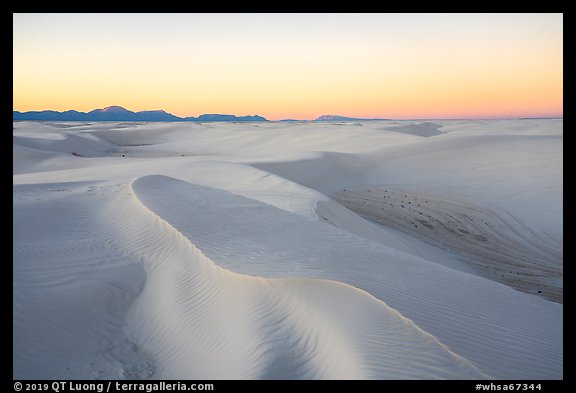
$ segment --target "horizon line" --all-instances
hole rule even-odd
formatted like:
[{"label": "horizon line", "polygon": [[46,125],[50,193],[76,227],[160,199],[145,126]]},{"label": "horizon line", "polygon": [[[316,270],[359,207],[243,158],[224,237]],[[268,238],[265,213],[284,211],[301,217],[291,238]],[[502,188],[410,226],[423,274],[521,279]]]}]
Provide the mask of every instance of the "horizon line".
[{"label": "horizon line", "polygon": [[[147,112],[158,112],[162,111],[168,114],[182,119],[191,118],[197,118],[203,115],[230,115],[238,117],[259,116],[265,118],[268,122],[289,121],[314,122],[320,117],[325,116],[336,116],[350,119],[349,121],[359,121],[363,120],[370,121],[404,121],[433,120],[502,120],[525,119],[563,119],[563,114],[545,115],[536,115],[532,116],[528,115],[510,116],[482,116],[460,117],[449,116],[443,117],[388,117],[384,116],[372,117],[358,117],[343,115],[324,114],[319,115],[312,119],[301,119],[289,117],[284,118],[272,119],[260,114],[239,115],[220,112],[203,113],[196,116],[190,115],[182,117],[171,113],[163,109],[147,109],[136,111],[131,110],[119,105],[111,105],[101,108],[96,108],[86,112],[81,111],[74,109],[68,109],[61,111],[49,109],[21,111],[13,108],[13,112],[23,113],[53,111],[51,112],[63,113],[69,111],[73,111],[86,114],[95,110],[103,110],[112,107],[118,107],[134,113]],[[41,120],[14,120],[17,121],[43,121]],[[83,121],[81,120],[65,120],[68,121]],[[347,121],[343,119],[333,121]],[[163,122],[175,122],[167,120]],[[331,122],[329,120],[323,122]]]}]

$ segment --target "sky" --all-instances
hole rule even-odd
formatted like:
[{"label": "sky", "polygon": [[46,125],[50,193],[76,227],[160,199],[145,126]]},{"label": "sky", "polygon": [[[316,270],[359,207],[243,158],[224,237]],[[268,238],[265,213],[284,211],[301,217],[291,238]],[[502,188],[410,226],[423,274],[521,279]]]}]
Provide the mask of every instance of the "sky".
[{"label": "sky", "polygon": [[82,112],[117,104],[133,111],[162,109],[181,117],[212,113],[263,116],[271,120],[288,119],[311,119],[327,114],[367,118],[468,118],[563,117],[563,14],[13,14],[13,108],[20,111],[76,109]]}]

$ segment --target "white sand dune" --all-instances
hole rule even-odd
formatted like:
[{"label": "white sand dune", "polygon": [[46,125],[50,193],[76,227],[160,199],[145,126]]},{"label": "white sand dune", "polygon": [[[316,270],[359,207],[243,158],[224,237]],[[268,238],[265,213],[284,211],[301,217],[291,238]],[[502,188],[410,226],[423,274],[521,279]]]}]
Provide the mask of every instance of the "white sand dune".
[{"label": "white sand dune", "polygon": [[[425,126],[446,133],[422,138],[420,126],[410,135],[410,125],[387,122],[351,124],[255,124],[14,123],[14,277],[13,346],[14,378],[197,379],[561,379],[563,366],[562,305],[528,293],[534,288],[562,289],[561,174],[562,122],[544,120],[531,122],[437,122]],[[487,253],[473,242],[452,242],[449,236],[428,237],[405,225],[399,212],[387,221],[373,218],[382,216],[378,199],[356,209],[360,197],[384,188],[434,196],[435,211],[460,217],[471,212],[454,208],[445,190],[458,190],[458,196],[487,214],[479,215],[491,225],[515,231],[496,231],[504,249],[510,249],[507,267],[523,275],[538,269],[538,280],[526,280],[522,293],[477,270],[473,256]],[[541,255],[533,261],[518,260],[538,248]],[[493,153],[500,142],[509,155]],[[481,172],[487,162],[500,170]],[[499,268],[499,257],[489,256],[490,263]],[[538,203],[547,202],[544,211],[534,211]],[[487,236],[481,227],[472,226],[479,236]],[[511,135],[501,139],[496,129]]]},{"label": "white sand dune", "polygon": [[465,263],[466,270],[506,284],[514,288],[562,303],[563,284],[562,250],[549,245],[536,234],[511,217],[501,216],[492,210],[479,207],[471,203],[465,198],[458,198],[453,194],[432,194],[426,190],[385,186],[381,188],[376,187],[353,189],[344,189],[332,195],[334,199],[365,218],[422,239],[441,248],[452,251]]},{"label": "white sand dune", "polygon": [[428,137],[435,136],[443,134],[443,132],[438,130],[443,126],[438,124],[430,122],[423,122],[421,123],[411,124],[394,126],[392,127],[383,127],[382,130],[387,131],[391,131],[398,132],[420,136],[424,137]]},{"label": "white sand dune", "polygon": [[[130,184],[105,184],[94,187],[79,183],[16,188],[23,201],[16,203],[21,219],[15,228],[17,260],[22,262],[15,270],[15,368],[24,372],[16,378],[28,377],[24,369],[38,377],[116,378],[120,377],[191,378],[440,378],[485,377],[472,364],[457,355],[381,301],[354,287],[330,281],[305,279],[266,279],[242,275],[217,267],[177,230],[142,203],[140,198],[164,206],[166,194],[157,195],[158,190],[171,194],[173,180],[146,176]],[[63,193],[50,199],[51,210],[45,204],[29,203],[25,196],[40,192]],[[37,248],[43,249],[41,267],[35,266]],[[169,208],[180,212],[185,206],[176,201]],[[51,221],[55,230],[37,224]],[[40,358],[32,355],[41,348],[46,349]],[[33,293],[45,295],[38,301]],[[104,196],[92,196],[104,190]]]}]

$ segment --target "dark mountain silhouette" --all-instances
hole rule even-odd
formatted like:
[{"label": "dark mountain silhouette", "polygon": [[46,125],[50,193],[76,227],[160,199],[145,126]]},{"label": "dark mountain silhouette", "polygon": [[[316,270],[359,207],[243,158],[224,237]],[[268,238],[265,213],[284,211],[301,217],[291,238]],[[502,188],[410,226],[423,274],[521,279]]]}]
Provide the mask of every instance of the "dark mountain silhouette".
[{"label": "dark mountain silhouette", "polygon": [[[130,121],[153,122],[180,122],[184,121],[191,122],[268,122],[266,118],[256,115],[242,116],[238,116],[227,114],[203,114],[198,117],[186,117],[182,118],[169,113],[163,110],[154,110],[134,112],[126,109],[120,106],[111,106],[101,109],[96,109],[89,112],[81,112],[74,110],[69,110],[62,112],[54,111],[50,110],[25,112],[13,111],[13,120],[61,121]],[[325,122],[387,120],[381,119],[354,118],[336,115],[323,115],[312,121]],[[306,121],[307,120],[289,119],[279,121],[294,122]]]},{"label": "dark mountain silhouette", "polygon": [[220,114],[203,114],[198,117],[195,121],[211,122],[218,121],[225,121],[229,122],[238,121],[268,121],[263,117],[257,115],[253,116],[246,116],[238,117],[234,115]]},{"label": "dark mountain silhouette", "polygon": [[110,106],[103,109],[96,109],[89,112],[86,115],[87,119],[93,121],[135,121],[139,120],[137,113],[128,110],[122,107],[118,106]]},{"label": "dark mountain silhouette", "polygon": [[140,121],[146,121],[150,122],[157,121],[169,122],[178,121],[182,121],[186,120],[166,112],[163,110],[152,110],[150,111],[141,111],[136,113]]},{"label": "dark mountain silhouette", "polygon": [[342,116],[334,115],[324,115],[320,116],[316,119],[313,121],[325,121],[329,122],[340,121],[362,121],[381,120],[388,120],[386,119],[357,118],[354,118]]},{"label": "dark mountain silhouette", "polygon": [[58,112],[54,111],[46,110],[48,111],[36,111],[26,112],[22,113],[17,111],[13,111],[13,120],[56,120],[77,121],[83,121],[86,114],[81,112],[73,111]]},{"label": "dark mountain silhouette", "polygon": [[25,112],[13,111],[13,120],[33,120],[56,121],[132,121],[155,122],[170,122],[185,121],[208,122],[262,122],[269,121],[265,118],[257,115],[251,116],[239,116],[223,114],[207,114],[197,117],[189,117],[183,118],[173,115],[162,110],[155,110],[135,112],[131,111],[119,106],[110,106],[102,109],[96,109],[86,113],[73,110],[61,112],[48,110],[44,111],[35,111]]}]

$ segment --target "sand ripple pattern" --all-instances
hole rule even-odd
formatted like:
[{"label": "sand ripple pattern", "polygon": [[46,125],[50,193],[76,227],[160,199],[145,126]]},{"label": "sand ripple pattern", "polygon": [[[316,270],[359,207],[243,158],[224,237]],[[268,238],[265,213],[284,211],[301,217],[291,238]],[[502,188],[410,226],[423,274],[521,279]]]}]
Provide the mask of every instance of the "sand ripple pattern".
[{"label": "sand ripple pattern", "polygon": [[[562,336],[562,306],[539,298],[518,292],[500,284],[453,270],[352,235],[330,225],[301,217],[259,202],[223,191],[163,177],[145,177],[133,185],[139,200],[187,238],[205,255],[219,266],[241,274],[271,277],[317,278],[340,281],[365,291],[390,306],[459,355],[480,367],[483,372],[495,378],[557,378],[562,360],[562,343],[554,338]],[[507,297],[514,299],[510,304],[497,300]],[[164,202],[169,198],[170,204]]]},{"label": "sand ripple pattern", "polygon": [[523,291],[535,294],[559,303],[563,303],[563,253],[555,247],[551,247],[529,229],[509,215],[476,205],[464,199],[459,199],[453,195],[440,195],[407,187],[389,186],[369,187],[343,188],[331,195],[333,199],[366,219],[401,231],[426,241],[436,246],[456,253],[458,257],[473,267],[476,273]]},{"label": "sand ripple pattern", "polygon": [[[166,198],[183,193],[211,193],[216,201],[221,197],[219,191],[160,176],[148,176],[129,183],[104,183],[94,186],[78,183],[51,185],[16,186],[14,194],[19,213],[14,225],[14,374],[15,378],[154,379],[368,379],[372,378],[411,379],[487,378],[486,374],[380,300],[363,291],[343,283],[324,279],[298,278],[266,278],[237,273],[214,264],[194,243],[194,237],[189,237],[171,224],[157,207],[165,205]],[[181,204],[177,197],[169,206],[185,221],[197,225],[203,221],[194,219],[202,211],[192,203]],[[239,204],[256,202],[225,193]],[[228,239],[220,234],[214,238],[224,245]]]},{"label": "sand ripple pattern", "polygon": [[[148,277],[147,284],[133,311],[138,326],[137,335],[160,359],[162,377],[175,378],[185,376],[192,378],[273,378],[290,379],[313,378],[345,379],[368,378],[482,378],[486,376],[466,360],[454,354],[434,338],[382,302],[364,292],[342,283],[315,279],[267,279],[238,274],[216,266],[193,244],[194,237],[189,239],[165,220],[162,213],[155,210],[165,197],[195,190],[214,193],[217,199],[218,191],[159,176],[149,176],[135,180],[131,186],[142,205],[136,206],[129,216],[142,220],[123,233],[139,245],[127,247],[142,256]],[[181,205],[177,199],[167,208],[179,210],[180,217],[195,222],[193,213],[198,207],[191,204]],[[145,221],[156,230],[139,230]],[[226,242],[226,236],[219,235],[215,241]],[[118,238],[119,243],[126,244],[125,240]]]}]

